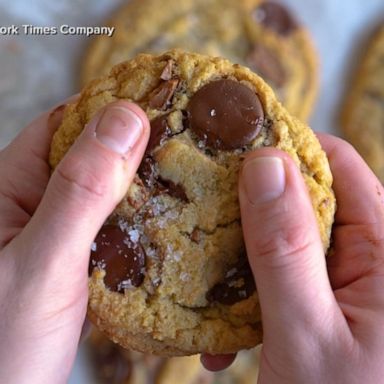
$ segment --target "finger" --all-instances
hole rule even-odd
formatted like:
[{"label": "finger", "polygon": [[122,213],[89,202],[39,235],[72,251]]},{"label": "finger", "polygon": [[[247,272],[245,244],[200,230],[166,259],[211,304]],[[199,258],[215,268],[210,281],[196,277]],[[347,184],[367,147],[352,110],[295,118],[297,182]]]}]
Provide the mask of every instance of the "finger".
[{"label": "finger", "polygon": [[214,372],[226,369],[227,368],[233,363],[236,357],[236,354],[218,355],[216,355],[202,354],[200,358],[201,362],[205,368],[209,370]]},{"label": "finger", "polygon": [[33,246],[35,257],[34,262],[44,270],[50,266],[65,268],[70,270],[86,272],[91,244],[102,224],[126,192],[140,163],[147,144],[150,129],[148,120],[144,112],[136,105],[123,101],[119,101],[108,106],[89,123],[53,173],[41,203],[22,234],[19,242],[29,247]]},{"label": "finger", "polygon": [[53,134],[60,125],[64,110],[66,105],[74,102],[79,97],[78,93],[68,98],[41,115],[34,120],[25,128],[19,134],[7,147],[19,162],[30,161],[31,153],[35,156],[42,159],[47,159]]},{"label": "finger", "polygon": [[88,318],[86,317],[83,324],[80,337],[79,343],[82,343],[88,339],[91,334],[92,330],[92,324]]},{"label": "finger", "polygon": [[18,207],[26,212],[27,216],[31,216],[35,210],[40,201],[49,178],[49,174],[48,155],[53,133],[56,131],[61,122],[66,104],[72,102],[78,98],[77,94],[63,101],[60,105],[55,107],[43,114],[26,127],[0,154],[0,162],[5,165],[0,168],[0,178],[3,182],[0,185],[1,193],[11,199],[17,202]]},{"label": "finger", "polygon": [[[270,338],[282,342],[291,342],[290,335],[295,335],[296,328],[299,332],[311,332],[314,328],[323,326],[322,322],[327,313],[332,312],[336,305],[328,279],[324,252],[315,216],[305,183],[296,165],[287,154],[272,148],[264,148],[248,156],[244,163],[240,176],[239,191],[242,223],[248,258],[254,274],[261,307],[265,342]],[[289,323],[289,332],[286,331]]]},{"label": "finger", "polygon": [[333,252],[327,260],[330,280],[333,288],[338,289],[348,285],[366,275],[375,273],[376,269],[382,265],[382,256],[384,252],[384,191],[379,181],[351,145],[343,140],[324,134],[317,135],[324,149],[327,153],[334,178],[333,188],[335,192],[338,207],[335,218],[335,223],[333,231]]},{"label": "finger", "polygon": [[334,179],[333,188],[337,198],[338,206],[335,222],[336,225],[351,224],[357,225],[364,224],[379,223],[383,222],[384,192],[383,188],[380,182],[361,157],[351,145],[342,139],[326,134],[317,134],[323,148],[327,154]]}]

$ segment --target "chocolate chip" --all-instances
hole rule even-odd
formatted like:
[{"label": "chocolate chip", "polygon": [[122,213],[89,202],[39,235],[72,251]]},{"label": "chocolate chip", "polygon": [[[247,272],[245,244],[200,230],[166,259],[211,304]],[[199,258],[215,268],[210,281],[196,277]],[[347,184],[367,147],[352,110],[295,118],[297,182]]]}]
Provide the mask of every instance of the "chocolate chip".
[{"label": "chocolate chip", "polygon": [[164,140],[171,136],[172,132],[168,125],[167,120],[168,115],[163,115],[151,121],[151,132],[149,141],[147,146],[146,153],[147,153],[140,165],[138,170],[138,174],[146,187],[152,190],[152,194],[156,195],[166,193],[174,197],[187,202],[189,201],[187,197],[184,189],[181,185],[173,183],[172,181],[160,178],[157,171],[155,161],[151,155],[154,149],[163,143]]},{"label": "chocolate chip", "polygon": [[144,157],[140,165],[138,170],[138,174],[143,183],[146,187],[151,189],[155,186],[156,182],[156,167],[154,159],[149,155],[145,156],[147,157]]},{"label": "chocolate chip", "polygon": [[165,66],[161,74],[160,78],[163,80],[168,81],[166,80],[171,80],[172,76],[172,72],[174,64],[174,62],[173,60],[169,60]]},{"label": "chocolate chip", "polygon": [[198,228],[194,228],[191,234],[190,233],[190,238],[192,242],[199,243],[201,238],[201,233],[199,229]]},{"label": "chocolate chip", "polygon": [[146,155],[143,159],[140,165],[138,170],[138,174],[146,187],[153,188],[156,183],[156,168],[154,159],[151,155],[154,149],[158,146],[162,144],[164,140],[168,138],[171,134],[171,130],[168,125],[167,120],[168,115],[163,115],[156,118],[150,122],[151,129],[150,136],[146,150]]},{"label": "chocolate chip", "polygon": [[90,275],[95,266],[105,270],[104,284],[110,289],[122,293],[125,288],[138,287],[142,284],[144,277],[143,271],[145,267],[145,253],[139,241],[137,230],[132,230],[132,233],[127,233],[118,226],[107,224],[102,227],[95,240],[91,254],[91,258],[89,268]]},{"label": "chocolate chip", "polygon": [[136,174],[133,181],[133,183],[135,186],[136,192],[132,194],[128,194],[128,196],[126,196],[126,201],[128,202],[129,206],[133,208],[135,212],[139,211],[148,200],[150,196],[149,195],[148,191],[140,177]]},{"label": "chocolate chip", "polygon": [[145,186],[151,190],[153,195],[158,195],[166,193],[173,197],[177,198],[186,202],[190,202],[186,194],[184,189],[181,185],[173,183],[171,180],[167,180],[162,178],[158,176],[154,159],[148,154],[142,161],[140,165],[138,170],[138,174],[143,182]]},{"label": "chocolate chip", "polygon": [[268,28],[279,34],[284,36],[288,35],[294,31],[299,26],[287,9],[282,5],[276,2],[268,1],[269,2],[264,2],[256,8],[253,12],[253,16],[255,20],[263,25]]},{"label": "chocolate chip", "polygon": [[248,87],[236,81],[225,79],[214,81],[204,86],[195,93],[191,99],[188,108],[191,129],[203,143],[205,145],[218,149],[228,150],[242,147],[250,143],[257,135],[260,131],[264,120],[264,111],[258,96]]},{"label": "chocolate chip", "polygon": [[168,106],[173,96],[179,82],[179,79],[171,79],[161,83],[151,94],[149,100],[149,106],[154,109],[158,109],[165,110]]},{"label": "chocolate chip", "polygon": [[267,81],[272,83],[276,87],[282,87],[285,83],[286,79],[286,75],[284,69],[282,65],[279,61],[275,54],[264,45],[259,44],[255,44],[252,49],[247,58],[247,62],[250,68],[253,70]]},{"label": "chocolate chip", "polygon": [[189,202],[189,200],[184,189],[180,184],[176,184],[171,181],[172,180],[167,180],[159,177],[158,182],[159,184],[158,189],[160,193],[166,193],[173,197],[177,198],[186,202]]},{"label": "chocolate chip", "polygon": [[225,305],[231,305],[247,298],[252,295],[256,288],[252,272],[248,262],[246,256],[242,256],[238,262],[228,271],[224,279],[224,281],[217,284],[208,291],[206,297],[209,302],[218,302]]},{"label": "chocolate chip", "polygon": [[165,139],[167,139],[172,133],[167,121],[168,115],[163,115],[153,119],[150,123],[151,131],[149,140],[146,151],[151,154],[155,148],[163,143]]}]

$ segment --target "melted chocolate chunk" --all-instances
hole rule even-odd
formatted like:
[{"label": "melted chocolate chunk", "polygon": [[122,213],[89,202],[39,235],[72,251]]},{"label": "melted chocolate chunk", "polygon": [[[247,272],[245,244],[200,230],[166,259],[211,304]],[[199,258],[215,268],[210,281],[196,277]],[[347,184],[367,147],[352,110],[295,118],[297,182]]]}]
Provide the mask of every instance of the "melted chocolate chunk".
[{"label": "melted chocolate chunk", "polygon": [[151,155],[154,149],[158,146],[162,144],[164,140],[168,138],[171,134],[171,130],[168,125],[167,120],[168,115],[163,115],[156,118],[150,122],[151,130],[149,141],[146,150],[146,155],[139,166],[138,173],[145,186],[151,189],[155,187],[156,183],[156,176],[157,178],[155,162]]},{"label": "melted chocolate chunk", "polygon": [[175,183],[170,180],[163,179],[157,175],[155,163],[154,159],[149,155],[143,159],[141,164],[138,170],[138,174],[146,187],[152,190],[153,195],[159,195],[163,193],[166,193],[173,197],[177,198],[186,202],[190,202],[185,192],[184,188],[180,185]]},{"label": "melted chocolate chunk", "polygon": [[178,84],[180,80],[176,79],[171,79],[161,83],[152,93],[149,100],[149,106],[154,109],[166,110],[174,94]]},{"label": "melted chocolate chunk", "polygon": [[190,238],[192,242],[197,243],[199,243],[201,238],[201,233],[199,229],[198,228],[194,228],[191,234],[190,233]]},{"label": "melted chocolate chunk", "polygon": [[172,132],[168,125],[167,120],[168,115],[163,115],[151,121],[151,132],[146,151],[146,155],[139,167],[138,174],[146,187],[152,190],[153,194],[156,195],[166,193],[174,197],[189,202],[184,189],[181,185],[173,183],[172,181],[160,178],[157,173],[156,167],[156,163],[151,154],[152,154],[155,148],[163,144],[164,141],[172,135]]},{"label": "melted chocolate chunk", "polygon": [[252,272],[248,262],[246,256],[242,256],[238,262],[227,273],[223,282],[221,282],[212,287],[210,291],[207,293],[206,297],[209,302],[218,302],[225,305],[232,305],[251,296],[256,289],[256,288]]},{"label": "melted chocolate chunk", "polygon": [[138,174],[141,179],[143,183],[146,187],[151,189],[155,187],[156,181],[156,168],[154,159],[149,155],[147,155],[142,161],[140,165],[138,170]]},{"label": "melted chocolate chunk", "polygon": [[282,87],[285,83],[286,79],[286,75],[283,67],[274,53],[265,46],[260,44],[255,44],[252,49],[247,58],[247,62],[250,68],[256,72],[268,82],[270,82],[277,87]]},{"label": "melted chocolate chunk", "polygon": [[283,36],[289,35],[291,33],[299,26],[287,9],[282,5],[276,2],[270,1],[264,2],[254,10],[253,15],[254,19],[266,27]]},{"label": "melted chocolate chunk", "polygon": [[158,181],[159,185],[158,190],[159,188],[160,193],[166,193],[173,197],[177,198],[186,202],[189,202],[189,200],[184,189],[181,185],[177,184],[176,184],[170,180],[162,179],[164,178],[159,178]]},{"label": "melted chocolate chunk", "polygon": [[148,154],[152,153],[155,148],[163,143],[164,140],[171,136],[172,132],[169,126],[167,121],[168,115],[163,115],[153,119],[150,123],[151,131],[149,140],[146,151]]},{"label": "melted chocolate chunk", "polygon": [[257,95],[248,87],[236,81],[225,79],[214,81],[204,86],[195,93],[191,99],[188,108],[191,129],[205,145],[217,149],[227,150],[239,148],[248,144],[257,136],[261,129],[264,119],[264,113],[262,105]]},{"label": "melted chocolate chunk", "polygon": [[89,275],[94,268],[98,267],[105,270],[104,282],[107,287],[113,291],[123,293],[125,288],[138,287],[142,284],[144,277],[143,271],[145,267],[145,253],[138,239],[134,239],[128,234],[121,230],[119,226],[107,224],[102,227],[95,240],[95,246],[91,253],[91,258],[89,268]]},{"label": "melted chocolate chunk", "polygon": [[161,79],[166,81],[172,79],[172,74],[174,63],[174,61],[173,60],[169,60],[165,66],[160,76]]}]

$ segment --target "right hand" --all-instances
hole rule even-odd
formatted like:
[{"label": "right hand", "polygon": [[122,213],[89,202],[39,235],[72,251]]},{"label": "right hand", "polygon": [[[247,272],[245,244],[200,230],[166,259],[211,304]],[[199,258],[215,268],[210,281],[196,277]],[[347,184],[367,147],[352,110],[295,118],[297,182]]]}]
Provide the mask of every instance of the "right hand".
[{"label": "right hand", "polygon": [[[328,156],[334,178],[334,189],[338,204],[333,231],[333,250],[326,260],[307,189],[299,171],[287,154],[272,148],[264,148],[251,153],[244,163],[240,179],[240,200],[243,228],[249,261],[254,274],[261,306],[264,335],[258,384],[285,383],[294,384],[337,383],[352,383],[376,384],[383,381],[384,373],[384,293],[384,189],[379,181],[352,147],[340,139],[327,135],[319,135],[320,140]],[[221,369],[229,364],[233,358],[226,356],[226,362],[221,357],[203,356],[202,361],[207,368]]]}]

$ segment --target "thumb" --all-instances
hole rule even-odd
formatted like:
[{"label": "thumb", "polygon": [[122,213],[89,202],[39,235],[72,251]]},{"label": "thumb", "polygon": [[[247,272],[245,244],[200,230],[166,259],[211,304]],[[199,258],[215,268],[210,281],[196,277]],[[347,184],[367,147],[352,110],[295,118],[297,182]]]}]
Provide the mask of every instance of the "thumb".
[{"label": "thumb", "polygon": [[133,179],[146,147],[150,131],[148,119],[143,111],[136,105],[122,100],[106,107],[92,119],[54,171],[40,205],[22,233],[26,238],[23,242],[29,245],[33,244],[39,259],[35,261],[47,266],[56,259],[61,266],[69,264],[82,270],[87,269],[89,259],[75,256],[89,255],[90,246],[98,231],[107,217],[123,197]]},{"label": "thumb", "polygon": [[297,166],[287,154],[272,148],[265,148],[253,153],[244,161],[239,184],[239,194],[243,229],[248,257],[255,279],[261,307],[264,332],[264,342],[271,335],[281,342],[286,339],[288,329],[293,336],[295,326],[301,332],[311,324],[314,328],[320,319],[324,319],[324,312],[334,305],[333,294],[328,280],[324,252],[310,198],[304,181]]}]

